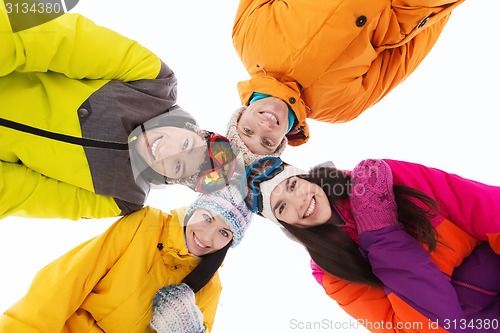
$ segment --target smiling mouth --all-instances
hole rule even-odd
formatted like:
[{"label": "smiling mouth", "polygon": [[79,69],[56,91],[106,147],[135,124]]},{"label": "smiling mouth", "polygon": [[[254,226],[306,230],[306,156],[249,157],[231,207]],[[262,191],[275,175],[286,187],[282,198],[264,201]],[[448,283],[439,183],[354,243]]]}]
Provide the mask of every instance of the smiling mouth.
[{"label": "smiling mouth", "polygon": [[267,111],[261,111],[260,114],[274,122],[278,125],[280,124],[279,121],[279,120],[275,114]]},{"label": "smiling mouth", "polygon": [[155,161],[157,158],[157,151],[160,140],[161,142],[162,137],[161,137],[157,139],[150,145],[150,151]]},{"label": "smiling mouth", "polygon": [[196,235],[193,234],[193,239],[196,244],[201,248],[205,248],[209,247],[204,244],[199,240],[198,239],[196,236]]},{"label": "smiling mouth", "polygon": [[303,216],[303,218],[306,218],[310,216],[314,213],[316,206],[316,201],[314,197],[312,197],[311,201],[308,208]]}]

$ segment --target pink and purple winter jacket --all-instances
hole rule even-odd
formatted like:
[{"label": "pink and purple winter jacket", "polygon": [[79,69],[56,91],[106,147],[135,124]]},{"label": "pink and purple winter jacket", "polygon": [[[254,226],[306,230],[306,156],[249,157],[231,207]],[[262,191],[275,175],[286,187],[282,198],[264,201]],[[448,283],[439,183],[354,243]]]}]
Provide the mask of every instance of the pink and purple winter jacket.
[{"label": "pink and purple winter jacket", "polygon": [[324,272],[312,261],[311,265],[315,278],[325,288],[325,292],[339,304],[343,309],[373,332],[496,332],[500,327],[500,297],[498,293],[500,285],[500,244],[499,240],[500,226],[500,188],[483,184],[435,169],[412,163],[390,160],[384,160],[391,168],[395,185],[405,185],[422,191],[438,202],[440,214],[431,221],[438,233],[438,245],[436,251],[428,254],[423,246],[407,233],[401,225],[396,225],[379,230],[366,232],[358,236],[352,233],[354,222],[349,212],[350,208],[347,201],[344,209],[337,211],[351,228],[345,228],[351,237],[359,242],[361,250],[365,253],[371,264],[374,272],[384,284],[384,290],[344,281]]}]

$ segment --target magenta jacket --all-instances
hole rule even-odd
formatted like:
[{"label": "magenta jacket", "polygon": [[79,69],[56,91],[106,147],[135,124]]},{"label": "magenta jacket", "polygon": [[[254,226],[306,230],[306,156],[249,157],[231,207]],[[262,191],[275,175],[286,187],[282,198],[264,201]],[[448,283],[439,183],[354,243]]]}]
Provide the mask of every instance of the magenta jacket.
[{"label": "magenta jacket", "polygon": [[495,252],[500,255],[500,187],[487,185],[436,169],[414,163],[383,159],[391,168],[394,184],[407,186],[418,189],[433,198],[438,202],[441,214],[432,221],[436,227],[444,219],[448,219],[479,240],[488,241]]},{"label": "magenta jacket", "polygon": [[[441,330],[452,332],[497,332],[500,328],[500,297],[498,293],[500,285],[500,256],[492,251],[492,246],[498,253],[500,217],[498,213],[500,205],[500,188],[479,183],[435,169],[412,163],[390,160],[385,160],[393,171],[394,184],[413,187],[426,193],[438,202],[440,214],[431,221],[439,234],[438,250],[429,255],[417,241],[406,233],[401,224],[361,234],[357,240],[361,250],[370,261],[374,272],[384,284],[386,299],[381,301],[380,294],[368,287],[360,294],[358,285],[342,281],[324,272],[312,262],[313,274],[329,296],[356,319],[368,317],[370,321],[387,321],[389,317],[394,323],[422,317],[427,321],[438,322]],[[346,230],[354,240],[353,230],[354,222],[348,212],[350,208],[346,206],[347,210],[337,210],[346,222]],[[497,326],[480,327],[485,319]],[[470,235],[485,242],[472,241]],[[411,332],[404,329],[397,332]],[[372,309],[377,303],[378,310]],[[380,330],[387,333],[393,330]],[[386,310],[379,310],[385,306]]]}]

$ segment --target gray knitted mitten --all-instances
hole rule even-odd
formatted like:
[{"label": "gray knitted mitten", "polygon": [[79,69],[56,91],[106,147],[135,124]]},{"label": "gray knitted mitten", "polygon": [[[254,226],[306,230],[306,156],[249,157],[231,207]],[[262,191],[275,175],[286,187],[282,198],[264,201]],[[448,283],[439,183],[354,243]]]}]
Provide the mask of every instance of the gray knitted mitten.
[{"label": "gray knitted mitten", "polygon": [[351,189],[350,201],[352,212],[356,225],[358,231],[358,235],[366,231],[378,230],[398,223],[397,216],[397,207],[393,190],[393,179],[391,170],[387,163],[382,160],[364,160],[355,167],[352,173],[353,186]]},{"label": "gray knitted mitten", "polygon": [[153,299],[153,314],[151,322],[151,327],[159,333],[200,333],[204,332],[203,319],[203,315],[195,302],[195,295],[191,288],[187,285],[183,283],[178,285],[171,285],[161,288],[155,295]]}]

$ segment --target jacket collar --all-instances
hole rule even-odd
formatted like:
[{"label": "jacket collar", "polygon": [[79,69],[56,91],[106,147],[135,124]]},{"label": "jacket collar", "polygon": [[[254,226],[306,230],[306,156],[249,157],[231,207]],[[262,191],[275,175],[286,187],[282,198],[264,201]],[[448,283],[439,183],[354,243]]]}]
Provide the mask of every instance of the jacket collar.
[{"label": "jacket collar", "polygon": [[163,240],[164,247],[162,250],[162,259],[165,264],[175,268],[186,265],[195,266],[200,262],[200,259],[189,252],[185,243],[184,222],[186,214],[186,208],[181,208],[170,211],[172,216],[169,222],[166,226],[166,234]]}]

